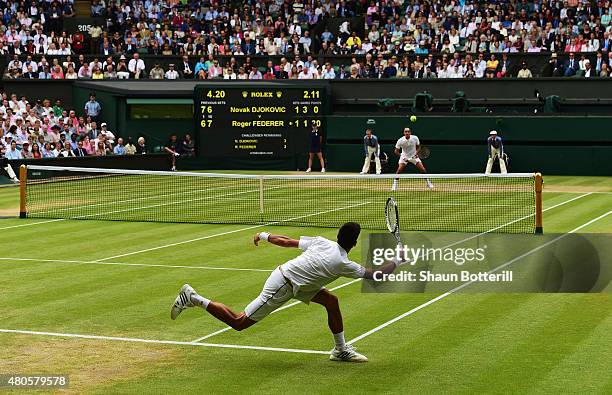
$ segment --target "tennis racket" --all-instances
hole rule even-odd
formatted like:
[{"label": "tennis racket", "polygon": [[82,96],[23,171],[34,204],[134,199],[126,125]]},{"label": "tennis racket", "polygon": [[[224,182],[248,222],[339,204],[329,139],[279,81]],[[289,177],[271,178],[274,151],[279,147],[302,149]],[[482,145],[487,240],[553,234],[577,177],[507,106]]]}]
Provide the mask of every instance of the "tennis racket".
[{"label": "tennis racket", "polygon": [[398,243],[401,243],[400,234],[398,207],[396,202],[391,196],[387,200],[385,210],[386,225],[390,233],[394,235]]},{"label": "tennis racket", "polygon": [[426,159],[430,157],[430,150],[428,147],[424,146],[420,146],[420,151],[419,149],[418,157],[422,159]]}]

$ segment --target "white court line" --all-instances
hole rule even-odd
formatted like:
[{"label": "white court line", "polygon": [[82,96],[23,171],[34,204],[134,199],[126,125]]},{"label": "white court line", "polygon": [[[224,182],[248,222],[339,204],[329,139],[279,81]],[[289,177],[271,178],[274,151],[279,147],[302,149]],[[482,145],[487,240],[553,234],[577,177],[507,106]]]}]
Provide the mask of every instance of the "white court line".
[{"label": "white court line", "polygon": [[138,263],[112,262],[87,261],[75,260],[46,259],[28,258],[22,258],[0,257],[0,261],[24,261],[31,262],[54,263],[83,264],[109,265],[124,266],[146,267],[165,268],[196,269],[216,270],[235,271],[264,272],[269,273],[273,271],[273,269],[237,268],[212,266],[197,266],[175,265],[152,264]]},{"label": "white court line", "polygon": [[[558,193],[562,194],[573,193],[577,194],[585,192],[583,191],[579,191],[563,190],[547,189],[547,190],[543,192],[550,193]],[[596,194],[604,194],[604,195],[608,194],[612,194],[612,192],[608,191],[592,191],[589,193]]]},{"label": "white court line", "polygon": [[36,331],[23,330],[0,329],[0,333],[7,333],[33,335],[47,336],[67,338],[74,338],[100,340],[130,342],[156,344],[192,346],[219,348],[244,349],[266,351],[293,353],[316,354],[329,355],[329,351],[314,350],[270,347],[227,344],[203,343],[186,342],[182,341],[160,340],[121,337],[107,336],[90,335]]},{"label": "white court line", "polygon": [[[348,344],[352,344],[365,338],[406,317],[466,287],[475,282],[475,280],[471,280],[460,285],[402,314],[366,332],[354,338],[347,342]],[[591,220],[566,233],[559,236],[539,246],[514,258],[507,262],[488,271],[487,274],[493,273],[510,265],[519,260],[520,260],[529,255],[540,250],[545,247],[556,242],[570,234],[574,233],[611,214],[612,214],[612,210]]]},{"label": "white court line", "polygon": [[189,243],[226,235],[241,232],[247,230],[254,229],[286,222],[309,217],[329,213],[360,206],[369,204],[372,202],[363,202],[360,203],[338,208],[319,212],[300,216],[288,219],[266,223],[233,230],[210,235],[200,237],[183,241],[177,242],[155,247],[117,255],[100,259],[95,261],[100,262],[122,257],[129,256],[142,253]]},{"label": "white court line", "polygon": [[8,226],[4,227],[0,227],[0,231],[1,230],[16,228],[30,226],[47,223],[60,221],[64,221],[67,219],[62,218],[60,219],[56,219],[41,221],[32,223],[30,222],[23,224]]},{"label": "white court line", "polygon": [[[200,342],[209,338],[217,335],[223,333],[232,329],[232,328],[228,326],[224,328],[194,340],[192,341],[195,343]],[[330,291],[334,291],[357,282],[361,281],[361,279],[355,279],[350,281],[332,288],[331,287]],[[297,305],[302,302],[296,301],[281,307],[279,309],[272,311],[271,315],[272,314],[276,313],[283,310],[290,308]]]}]

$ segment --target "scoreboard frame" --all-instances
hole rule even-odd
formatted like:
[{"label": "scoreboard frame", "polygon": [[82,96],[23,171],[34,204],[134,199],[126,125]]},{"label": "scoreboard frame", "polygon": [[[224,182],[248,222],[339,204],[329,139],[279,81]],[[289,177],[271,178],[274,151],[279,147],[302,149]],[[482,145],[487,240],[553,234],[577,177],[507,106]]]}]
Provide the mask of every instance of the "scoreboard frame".
[{"label": "scoreboard frame", "polygon": [[197,84],[194,88],[194,128],[200,157],[230,160],[235,159],[263,160],[296,158],[308,152],[309,136],[312,121],[318,122],[319,128],[325,137],[325,118],[330,112],[330,86],[322,81],[293,81],[289,82],[267,81],[265,82],[232,82]]}]

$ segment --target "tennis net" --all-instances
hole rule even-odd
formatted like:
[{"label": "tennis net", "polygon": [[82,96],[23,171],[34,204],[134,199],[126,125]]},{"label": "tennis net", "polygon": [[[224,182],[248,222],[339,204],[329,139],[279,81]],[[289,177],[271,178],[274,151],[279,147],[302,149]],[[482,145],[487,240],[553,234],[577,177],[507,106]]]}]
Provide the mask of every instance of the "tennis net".
[{"label": "tennis net", "polygon": [[[348,221],[358,222],[366,229],[385,229],[384,209],[386,200],[391,195],[398,203],[402,230],[480,232],[491,231],[513,233],[536,233],[536,186],[538,177],[534,174],[511,174],[503,175],[461,174],[399,175],[397,190],[391,191],[396,175],[269,175],[168,172],[65,167],[31,165],[27,167],[25,181],[22,187],[22,216],[34,218],[51,218],[192,223],[239,224],[271,224],[320,227],[337,227]],[[433,188],[428,188],[427,179],[433,184]]]}]

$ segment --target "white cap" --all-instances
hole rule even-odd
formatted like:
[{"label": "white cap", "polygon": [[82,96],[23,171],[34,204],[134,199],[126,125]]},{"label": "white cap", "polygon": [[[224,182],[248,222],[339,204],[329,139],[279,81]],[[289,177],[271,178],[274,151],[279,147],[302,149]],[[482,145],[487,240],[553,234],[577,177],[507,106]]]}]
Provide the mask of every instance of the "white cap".
[{"label": "white cap", "polygon": [[107,126],[107,123],[103,122],[101,123],[101,127]]},{"label": "white cap", "polygon": [[493,135],[497,135],[497,131],[493,130],[488,134]]}]

